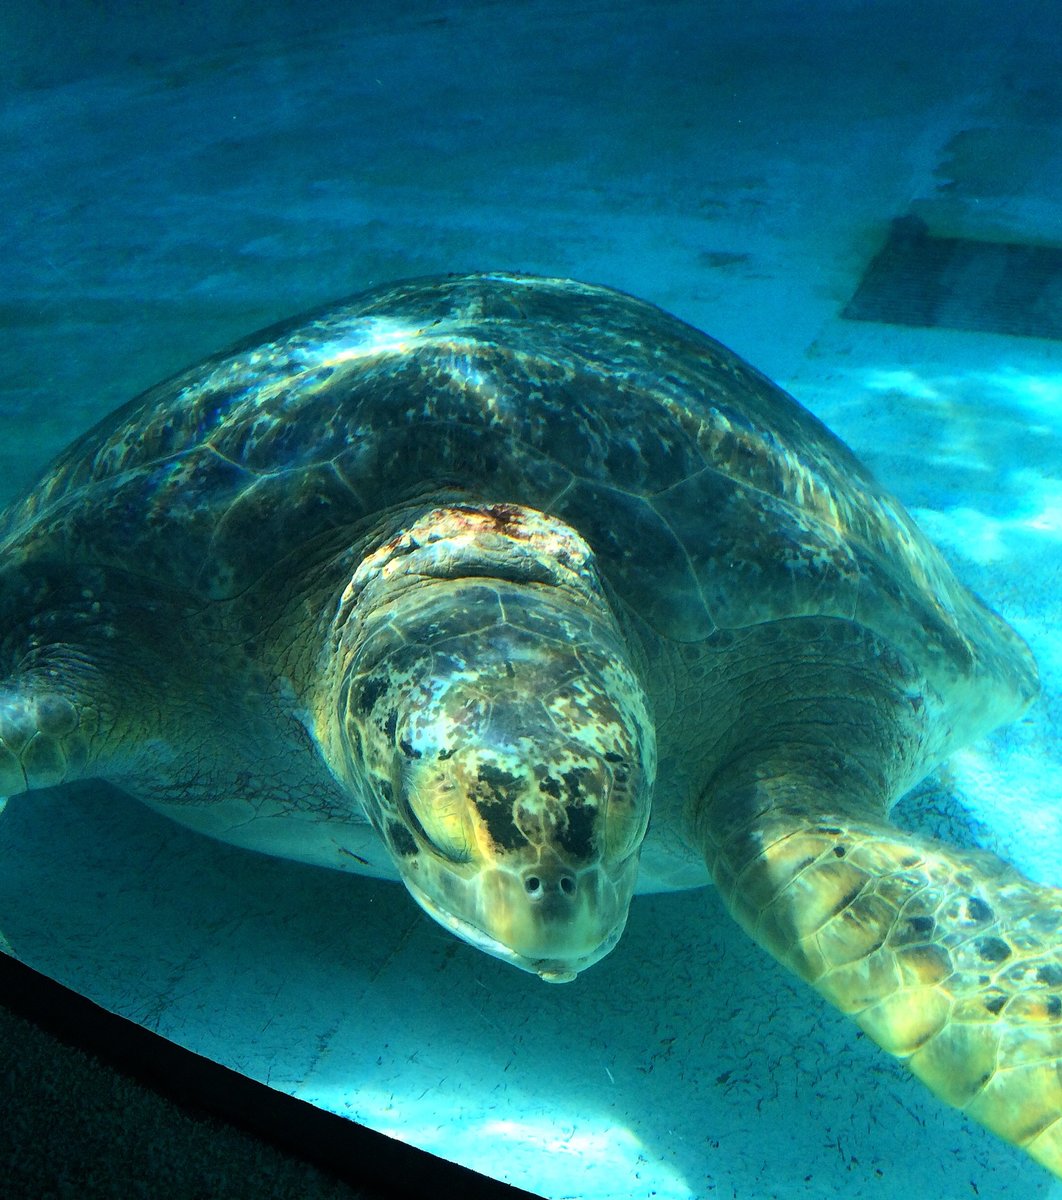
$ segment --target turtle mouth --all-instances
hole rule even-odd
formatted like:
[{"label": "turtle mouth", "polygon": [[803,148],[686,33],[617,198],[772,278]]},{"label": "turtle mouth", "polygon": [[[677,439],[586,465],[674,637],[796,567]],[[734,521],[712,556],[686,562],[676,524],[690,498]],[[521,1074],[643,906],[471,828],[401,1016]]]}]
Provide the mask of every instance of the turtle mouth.
[{"label": "turtle mouth", "polygon": [[619,921],[599,943],[585,953],[567,956],[550,956],[536,957],[523,954],[490,934],[477,925],[444,908],[413,880],[405,874],[403,880],[412,896],[421,908],[438,923],[471,946],[532,974],[549,983],[565,983],[574,981],[579,973],[603,958],[615,947],[623,932],[626,923],[627,909],[623,906]]}]

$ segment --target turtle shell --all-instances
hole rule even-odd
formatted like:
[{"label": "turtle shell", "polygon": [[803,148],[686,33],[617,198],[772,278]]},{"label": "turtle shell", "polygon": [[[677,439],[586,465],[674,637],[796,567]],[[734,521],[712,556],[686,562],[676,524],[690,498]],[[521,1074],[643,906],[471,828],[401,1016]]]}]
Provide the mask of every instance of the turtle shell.
[{"label": "turtle shell", "polygon": [[829,431],[786,393],[717,342],[654,306],[606,288],[507,273],[416,280],[384,287],[266,331],[155,387],[84,435],[59,457],[32,493],[0,518],[0,545],[7,564],[35,561],[117,567],[208,599],[238,594],[278,563],[304,563],[317,546],[362,540],[392,510],[453,499],[527,504],[564,518],[587,539],[614,594],[661,639],[702,644],[769,621],[811,615],[846,618],[881,634],[918,666],[939,694],[988,683],[1011,705],[1033,693],[1035,669],[1018,638],[963,587],[903,510]]}]

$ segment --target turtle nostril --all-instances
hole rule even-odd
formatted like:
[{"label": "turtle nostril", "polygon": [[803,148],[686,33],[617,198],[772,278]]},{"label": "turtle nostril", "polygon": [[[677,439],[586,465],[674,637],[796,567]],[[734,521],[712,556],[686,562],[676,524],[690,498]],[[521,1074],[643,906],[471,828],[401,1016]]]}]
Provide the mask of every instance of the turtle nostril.
[{"label": "turtle nostril", "polygon": [[578,889],[577,879],[572,873],[566,873],[555,875],[551,873],[545,876],[530,874],[524,880],[525,891],[530,899],[546,901],[551,895],[563,897],[573,897]]}]

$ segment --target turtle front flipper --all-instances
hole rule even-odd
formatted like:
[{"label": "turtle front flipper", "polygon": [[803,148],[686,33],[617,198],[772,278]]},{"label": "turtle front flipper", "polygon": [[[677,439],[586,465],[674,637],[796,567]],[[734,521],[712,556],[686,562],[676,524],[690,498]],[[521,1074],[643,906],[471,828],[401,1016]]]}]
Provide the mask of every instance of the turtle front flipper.
[{"label": "turtle front flipper", "polygon": [[1031,882],[990,854],[961,852],[930,840],[902,835],[885,824],[823,810],[812,812],[797,796],[771,802],[768,787],[743,798],[751,823],[727,844],[711,847],[709,859],[719,887],[735,917],[767,950],[855,1020],[880,1046],[901,1058],[939,1096],[1030,1154],[1056,1174],[1062,1175],[1062,891]]},{"label": "turtle front flipper", "polygon": [[[25,683],[19,687],[0,685],[0,814],[5,807],[9,797],[31,790],[58,785],[83,776],[89,759],[89,745],[93,723],[89,710],[55,691]],[[14,955],[14,949],[0,928],[0,953]]]},{"label": "turtle front flipper", "polygon": [[[768,632],[774,653],[748,653],[743,657],[742,700],[719,764],[689,811],[689,828],[729,909],[750,935],[912,1069],[934,1092],[1062,1176],[1062,890],[1030,881],[991,853],[962,850],[898,829],[887,821],[888,806],[960,742],[985,728],[950,729],[939,717],[941,698],[927,679],[882,639],[841,623],[796,624]],[[1008,715],[1017,715],[1036,691],[1031,669]]]},{"label": "turtle front flipper", "polygon": [[126,786],[131,770],[143,760],[151,777],[159,776],[161,747],[184,728],[184,714],[191,705],[181,697],[205,692],[203,678],[190,669],[177,676],[176,668],[195,663],[196,644],[185,637],[186,600],[180,593],[147,592],[141,578],[117,571],[48,564],[47,569],[0,571],[0,798],[96,776]]},{"label": "turtle front flipper", "polygon": [[39,788],[58,785],[81,777],[85,774],[94,722],[87,707],[76,703],[60,693],[38,685],[23,683],[19,685],[0,686],[0,802],[11,796]]}]

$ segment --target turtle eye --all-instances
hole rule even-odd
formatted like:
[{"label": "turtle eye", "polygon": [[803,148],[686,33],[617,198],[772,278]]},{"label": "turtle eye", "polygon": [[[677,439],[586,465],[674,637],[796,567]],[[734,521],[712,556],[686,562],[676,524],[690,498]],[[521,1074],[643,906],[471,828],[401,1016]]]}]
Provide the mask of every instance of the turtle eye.
[{"label": "turtle eye", "polygon": [[425,773],[407,760],[400,764],[397,792],[399,813],[422,843],[448,861],[455,863],[466,863],[472,860],[471,830],[464,798],[454,784],[444,776],[435,775],[426,782],[422,777]]},{"label": "turtle eye", "polygon": [[612,860],[624,860],[638,848],[645,836],[650,812],[640,768],[623,761],[613,761],[613,776],[608,793],[605,820],[605,856]]}]

